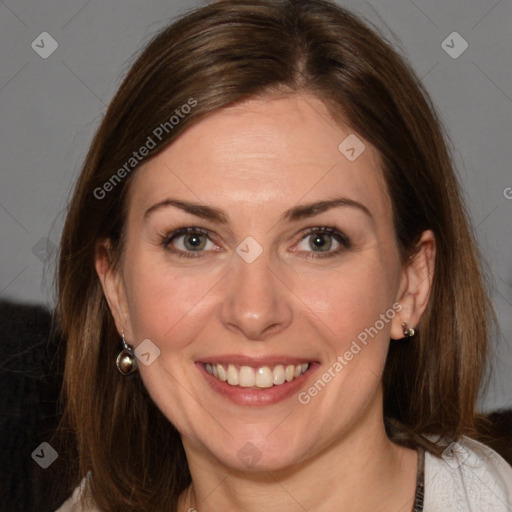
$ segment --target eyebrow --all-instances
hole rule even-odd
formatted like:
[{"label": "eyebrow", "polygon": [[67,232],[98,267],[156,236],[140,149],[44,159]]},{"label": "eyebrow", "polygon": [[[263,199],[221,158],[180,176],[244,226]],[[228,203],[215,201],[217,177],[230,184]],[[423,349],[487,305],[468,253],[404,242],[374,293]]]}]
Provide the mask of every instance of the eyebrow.
[{"label": "eyebrow", "polygon": [[[343,197],[337,197],[335,198],[296,206],[284,212],[279,220],[282,222],[292,222],[318,215],[330,209],[340,207],[351,207],[356,208],[364,213],[373,220],[373,216],[367,207],[357,201]],[[151,206],[144,214],[145,221],[151,215],[157,211],[170,206],[178,208],[186,212],[201,218],[206,219],[219,224],[228,224],[228,218],[225,212],[217,208],[204,205],[199,203],[168,198]]]}]

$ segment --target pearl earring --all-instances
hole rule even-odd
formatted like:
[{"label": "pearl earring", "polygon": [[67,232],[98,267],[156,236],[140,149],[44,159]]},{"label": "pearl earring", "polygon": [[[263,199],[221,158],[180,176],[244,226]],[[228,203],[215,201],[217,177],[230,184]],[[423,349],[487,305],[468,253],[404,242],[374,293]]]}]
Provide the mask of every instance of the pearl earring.
[{"label": "pearl earring", "polygon": [[406,322],[405,322],[403,323],[402,324],[402,328],[404,336],[404,337],[411,338],[415,335],[415,329],[411,327],[410,328]]},{"label": "pearl earring", "polygon": [[131,347],[126,343],[123,329],[122,334],[122,341],[123,347],[122,351],[118,355],[116,361],[116,365],[120,373],[126,376],[136,371],[137,369],[137,364],[135,355]]}]

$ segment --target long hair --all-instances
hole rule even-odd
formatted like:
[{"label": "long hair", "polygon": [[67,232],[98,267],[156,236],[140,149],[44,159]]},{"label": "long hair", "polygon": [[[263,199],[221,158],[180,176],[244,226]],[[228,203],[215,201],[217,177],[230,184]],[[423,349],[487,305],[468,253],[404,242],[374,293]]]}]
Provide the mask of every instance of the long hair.
[{"label": "long hair", "polygon": [[[141,163],[158,154],[192,126],[218,110],[254,97],[310,92],[323,101],[334,118],[348,125],[377,149],[392,205],[397,247],[404,265],[409,259],[423,230],[432,229],[436,240],[435,270],[430,299],[413,343],[392,342],[383,378],[385,419],[390,437],[400,443],[420,443],[436,454],[440,449],[424,436],[474,434],[476,400],[486,359],[490,303],[483,284],[481,269],[442,126],[426,91],[406,61],[382,37],[351,13],[325,0],[222,0],[187,13],[158,34],[139,55],[115,95],[92,142],[69,205],[60,248],[58,276],[58,317],[67,346],[63,396],[65,401],[64,424],[75,430],[79,457],[76,483],[92,471],[89,489],[94,502],[103,511],[135,510],[152,512],[175,510],[179,495],[192,482],[179,433],[149,398],[138,373],[124,379],[114,366],[121,342],[93,264],[99,240],[108,240],[112,250],[112,265],[118,265],[123,253],[127,197],[131,181]],[[138,149],[146,146],[144,159]]]}]

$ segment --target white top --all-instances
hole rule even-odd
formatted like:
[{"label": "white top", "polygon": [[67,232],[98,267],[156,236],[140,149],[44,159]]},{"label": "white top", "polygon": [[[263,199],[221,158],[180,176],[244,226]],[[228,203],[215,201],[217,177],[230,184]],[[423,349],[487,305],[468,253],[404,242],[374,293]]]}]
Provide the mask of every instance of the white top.
[{"label": "white top", "polygon": [[458,443],[452,443],[443,454],[443,458],[440,459],[428,453],[425,454],[425,487],[424,512],[512,512],[512,467],[496,452],[486,445],[464,436]]},{"label": "white top", "polygon": [[[459,442],[451,444],[441,459],[425,451],[424,496],[423,512],[512,512],[512,467],[496,452],[484,444],[467,437],[463,437]],[[80,493],[84,486],[85,478],[80,486],[76,488],[72,496],[55,512],[102,512],[95,508],[82,508],[78,502]]]}]

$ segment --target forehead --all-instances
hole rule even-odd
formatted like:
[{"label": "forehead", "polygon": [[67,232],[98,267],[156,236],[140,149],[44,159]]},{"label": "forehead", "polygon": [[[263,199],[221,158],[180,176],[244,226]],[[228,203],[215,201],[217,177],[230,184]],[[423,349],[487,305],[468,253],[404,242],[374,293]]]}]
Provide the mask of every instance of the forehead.
[{"label": "forehead", "polygon": [[131,185],[129,210],[144,210],[169,195],[229,208],[243,208],[245,212],[257,211],[261,215],[261,205],[267,206],[270,213],[275,206],[277,213],[300,201],[309,202],[337,195],[341,195],[363,202],[375,216],[389,216],[390,203],[376,150],[366,141],[347,126],[335,122],[322,102],[312,95],[294,95],[282,98],[254,99],[235,106],[219,110],[190,128],[167,148],[139,169]]}]

